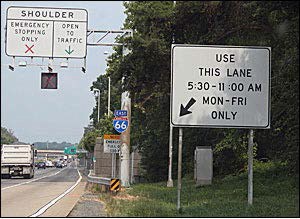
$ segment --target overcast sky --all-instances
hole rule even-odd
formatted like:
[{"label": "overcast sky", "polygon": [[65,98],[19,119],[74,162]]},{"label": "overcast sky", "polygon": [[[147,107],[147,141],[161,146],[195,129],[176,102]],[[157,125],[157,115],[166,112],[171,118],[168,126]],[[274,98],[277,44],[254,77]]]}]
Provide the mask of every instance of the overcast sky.
[{"label": "overcast sky", "polygon": [[[112,47],[87,47],[87,72],[83,73],[80,69],[72,68],[66,69],[54,68],[53,72],[58,72],[58,90],[41,90],[41,72],[47,72],[47,68],[35,67],[19,67],[12,71],[8,69],[8,64],[12,62],[12,57],[8,57],[5,53],[5,35],[6,11],[9,6],[45,7],[68,8],[80,8],[88,10],[88,29],[109,30],[121,30],[125,19],[123,1],[91,1],[7,1],[5,2],[1,1],[1,126],[13,130],[14,134],[20,141],[30,143],[41,141],[60,142],[64,141],[72,143],[78,143],[82,137],[84,128],[90,123],[89,117],[95,104],[95,97],[89,88],[99,75],[105,72],[106,64],[105,60],[107,56],[103,53],[107,51],[112,54]],[[81,66],[84,61],[71,59],[68,65]],[[41,63],[42,58],[34,58],[33,63]],[[54,58],[54,63],[58,64],[63,60]],[[17,58],[16,63],[25,59]],[[110,38],[103,42],[112,42]],[[44,59],[44,63],[48,63],[48,59]],[[27,58],[27,63],[31,60]]]}]

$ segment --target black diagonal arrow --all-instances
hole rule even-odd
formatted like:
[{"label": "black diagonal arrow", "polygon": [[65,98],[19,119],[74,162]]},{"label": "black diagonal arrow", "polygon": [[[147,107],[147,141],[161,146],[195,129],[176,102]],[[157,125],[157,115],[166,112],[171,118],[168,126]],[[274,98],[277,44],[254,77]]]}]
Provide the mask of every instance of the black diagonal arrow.
[{"label": "black diagonal arrow", "polygon": [[192,112],[188,110],[196,101],[194,98],[191,98],[185,108],[181,103],[180,111],[180,115],[179,115],[180,117],[188,114],[192,113]]}]

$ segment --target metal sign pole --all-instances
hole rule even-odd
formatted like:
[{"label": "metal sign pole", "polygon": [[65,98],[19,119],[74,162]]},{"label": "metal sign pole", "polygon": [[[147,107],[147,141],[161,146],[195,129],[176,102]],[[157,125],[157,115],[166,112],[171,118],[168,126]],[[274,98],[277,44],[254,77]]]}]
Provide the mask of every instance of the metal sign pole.
[{"label": "metal sign pole", "polygon": [[[173,142],[173,127],[170,122],[169,142],[169,163],[168,176],[167,187],[173,187],[172,172],[172,158]],[[172,44],[175,44],[175,33],[173,30],[172,37]],[[175,10],[176,2],[177,1],[173,1],[173,6]],[[171,111],[170,114],[171,116]],[[171,106],[171,104],[169,105]],[[169,108],[171,109],[171,107]],[[172,91],[172,88],[171,89]]]},{"label": "metal sign pole", "polygon": [[116,158],[117,156],[115,152],[114,155],[114,162],[113,160],[114,164],[114,177],[116,178],[117,177],[116,174]]},{"label": "metal sign pole", "polygon": [[179,136],[178,153],[178,178],[177,195],[177,210],[180,211],[180,197],[181,187],[182,181],[181,183],[182,167],[181,169],[182,165],[182,143],[183,129],[181,128],[179,128]]},{"label": "metal sign pole", "polygon": [[168,176],[167,187],[173,187],[172,172],[172,150],[173,144],[172,146],[173,134],[172,136],[173,132],[173,127],[170,123],[170,127],[169,142],[169,163]]},{"label": "metal sign pole", "polygon": [[114,153],[111,153],[111,165],[112,169],[111,167],[112,173],[111,174],[111,178],[114,178],[114,168],[113,159]]},{"label": "metal sign pole", "polygon": [[248,204],[251,205],[252,205],[253,201],[253,130],[251,129],[249,130],[248,145]]}]

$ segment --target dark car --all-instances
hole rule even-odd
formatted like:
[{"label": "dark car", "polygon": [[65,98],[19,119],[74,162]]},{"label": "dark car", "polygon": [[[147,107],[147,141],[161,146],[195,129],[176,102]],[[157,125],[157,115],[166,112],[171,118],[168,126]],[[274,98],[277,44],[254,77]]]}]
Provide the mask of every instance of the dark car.
[{"label": "dark car", "polygon": [[63,168],[63,163],[60,161],[59,160],[56,164],[56,168]]},{"label": "dark car", "polygon": [[40,162],[37,164],[37,168],[40,169],[41,168],[45,169],[46,167],[46,163],[44,162]]}]

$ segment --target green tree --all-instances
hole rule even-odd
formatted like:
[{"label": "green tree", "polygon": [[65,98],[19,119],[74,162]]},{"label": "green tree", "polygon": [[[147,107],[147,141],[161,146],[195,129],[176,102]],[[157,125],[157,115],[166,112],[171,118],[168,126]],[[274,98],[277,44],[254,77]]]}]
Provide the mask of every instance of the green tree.
[{"label": "green tree", "polygon": [[[132,102],[131,145],[138,145],[143,155],[142,163],[147,173],[147,178],[154,181],[167,180],[169,128],[171,59],[170,54],[173,34],[176,43],[189,44],[212,45],[263,46],[268,46],[272,48],[271,111],[271,129],[265,130],[255,130],[255,137],[257,158],[266,157],[273,160],[286,161],[291,170],[297,171],[299,164],[299,39],[299,2],[274,1],[211,1],[207,2],[195,1],[176,1],[176,7],[171,1],[163,2],[124,2],[127,17],[124,24],[124,29],[133,29],[134,33],[129,46],[132,52],[123,57],[121,47],[115,47],[115,52],[110,56],[107,75],[98,77],[92,87],[100,89],[103,94],[101,98],[101,103],[107,102],[107,76],[111,77],[116,96],[120,99],[121,92],[126,90],[130,92]],[[224,174],[241,171],[247,163],[246,155],[247,151],[247,130],[189,128],[184,130],[183,159],[183,169],[184,173],[192,172],[195,146],[208,145],[213,147],[215,158],[214,166],[217,174]],[[177,153],[178,129],[174,128],[174,166],[176,169]],[[96,124],[96,106],[91,116],[98,128],[102,126]],[[104,115],[106,105],[102,104],[100,116]],[[119,42],[127,41],[120,36]],[[117,100],[112,104],[118,108]]]},{"label": "green tree", "polygon": [[96,142],[96,138],[98,137],[102,137],[103,139],[104,134],[117,134],[117,133],[114,129],[112,123],[113,119],[113,115],[111,114],[110,116],[106,115],[103,116],[97,124],[95,129],[89,132],[85,135],[84,135],[79,144],[79,148],[83,148],[89,151],[89,152],[93,152]]},{"label": "green tree", "polygon": [[4,144],[10,144],[15,142],[19,140],[14,136],[14,135],[12,130],[8,130],[7,128],[3,127],[1,127],[1,147]]}]

